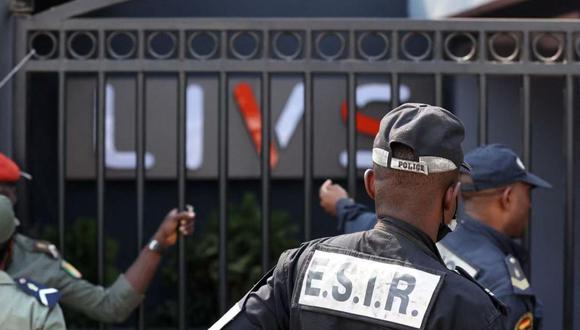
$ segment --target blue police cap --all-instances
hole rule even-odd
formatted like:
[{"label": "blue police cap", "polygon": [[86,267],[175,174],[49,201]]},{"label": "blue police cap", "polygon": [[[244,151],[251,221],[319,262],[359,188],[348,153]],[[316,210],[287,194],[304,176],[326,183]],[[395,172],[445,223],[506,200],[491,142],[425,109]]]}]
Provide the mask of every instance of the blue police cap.
[{"label": "blue police cap", "polygon": [[462,191],[477,191],[505,186],[519,181],[527,183],[533,187],[552,188],[551,184],[537,176],[527,171],[523,163],[520,159],[512,150],[501,144],[491,144],[474,149],[465,155],[465,161],[471,165],[471,176],[473,183],[467,183],[462,185]]}]

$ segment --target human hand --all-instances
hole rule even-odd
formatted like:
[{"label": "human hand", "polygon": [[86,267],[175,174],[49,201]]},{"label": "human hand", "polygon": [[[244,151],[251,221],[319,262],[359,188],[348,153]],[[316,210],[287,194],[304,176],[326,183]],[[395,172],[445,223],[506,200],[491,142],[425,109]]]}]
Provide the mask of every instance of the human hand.
[{"label": "human hand", "polygon": [[176,244],[178,236],[178,229],[183,235],[188,236],[194,232],[195,214],[192,207],[188,207],[188,210],[179,212],[175,209],[171,210],[167,215],[159,227],[153,238],[158,241],[160,245],[166,248],[170,247]]},{"label": "human hand", "polygon": [[345,189],[338,184],[333,184],[332,180],[328,179],[321,185],[319,192],[320,204],[325,212],[333,216],[336,216],[336,205],[339,200],[343,198],[349,198],[348,194]]}]

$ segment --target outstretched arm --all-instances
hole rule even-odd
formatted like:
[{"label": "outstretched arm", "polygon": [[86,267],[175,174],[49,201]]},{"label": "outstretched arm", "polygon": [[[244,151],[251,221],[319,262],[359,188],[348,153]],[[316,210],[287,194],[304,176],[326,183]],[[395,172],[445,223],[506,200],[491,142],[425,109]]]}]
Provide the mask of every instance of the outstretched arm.
[{"label": "outstretched arm", "polygon": [[376,215],[369,210],[366,206],[354,202],[348,195],[345,189],[338,184],[334,184],[329,178],[320,186],[319,194],[321,206],[327,214],[338,217],[338,230],[350,233],[372,229],[376,222]]},{"label": "outstretched arm", "polygon": [[[171,247],[176,244],[178,236],[178,231],[184,235],[189,235],[193,233],[194,227],[194,220],[195,214],[191,211],[178,212],[174,208],[166,217],[153,237],[160,245],[163,250]],[[161,260],[162,254],[144,247],[138,257],[126,272],[125,276],[130,284],[138,293],[143,294],[146,290],[155,274]]]},{"label": "outstretched arm", "polygon": [[[130,314],[143,300],[143,295],[150,283],[159,265],[162,255],[145,247],[136,260],[125,273],[120,275],[112,285],[105,287],[91,283],[81,278],[81,274],[69,264],[55,254],[40,252],[35,249],[36,241],[21,235],[16,235],[15,239],[14,258],[8,269],[8,273],[14,277],[27,277],[51,287],[57,288],[62,295],[61,304],[65,307],[79,311],[94,320],[106,323],[116,323],[125,321]],[[195,214],[191,212],[178,212],[174,210],[169,213],[163,221],[153,238],[166,248],[173,246],[177,242],[178,231],[185,235],[189,235],[193,232]]]}]

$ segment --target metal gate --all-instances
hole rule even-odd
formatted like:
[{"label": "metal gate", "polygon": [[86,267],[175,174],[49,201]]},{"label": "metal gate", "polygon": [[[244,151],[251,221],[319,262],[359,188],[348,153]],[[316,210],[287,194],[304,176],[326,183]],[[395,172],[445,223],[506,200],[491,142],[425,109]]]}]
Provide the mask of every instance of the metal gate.
[{"label": "metal gate", "polygon": [[[356,86],[360,75],[371,74],[389,77],[393,105],[399,104],[400,78],[406,73],[432,76],[435,104],[442,104],[444,96],[444,77],[456,75],[468,75],[477,78],[478,108],[473,110],[478,122],[478,144],[488,143],[488,80],[496,75],[517,77],[521,82],[521,121],[524,164],[530,166],[532,157],[531,79],[540,76],[558,76],[564,79],[564,137],[562,141],[565,162],[559,167],[566,173],[562,205],[565,214],[564,277],[552,280],[563,283],[563,328],[572,330],[574,301],[575,156],[578,147],[575,142],[574,84],[580,61],[580,23],[574,21],[522,20],[459,20],[425,21],[375,19],[180,19],[71,18],[96,7],[101,2],[80,1],[52,11],[17,21],[16,58],[21,59],[34,47],[37,53],[16,77],[14,92],[14,148],[17,161],[27,165],[28,105],[33,94],[28,88],[30,76],[48,72],[58,74],[58,228],[60,248],[64,250],[66,199],[66,156],[67,131],[65,86],[70,75],[80,73],[91,74],[97,78],[96,145],[96,174],[93,179],[97,188],[98,277],[102,284],[104,278],[105,112],[105,92],[108,75],[121,73],[130,75],[136,82],[136,167],[138,252],[144,244],[143,230],[145,194],[145,78],[152,73],[167,73],[177,78],[178,112],[177,152],[178,156],[177,191],[179,206],[184,208],[186,186],[185,87],[188,73],[207,73],[217,76],[219,97],[218,134],[219,239],[219,307],[222,312],[227,309],[227,252],[228,146],[228,79],[232,74],[251,73],[260,76],[262,114],[261,121],[261,161],[262,269],[269,268],[271,171],[270,166],[271,128],[270,101],[272,77],[277,74],[301,75],[304,86],[304,107],[303,166],[304,240],[311,239],[313,199],[313,148],[314,132],[313,82],[315,75],[338,74],[346,80],[348,117],[346,141],[349,155],[356,154]],[[186,299],[185,244],[179,240],[179,329],[186,328]],[[354,157],[348,157],[347,180],[350,194],[356,193],[357,171]],[[294,47],[283,49],[279,41],[283,38],[290,39]],[[166,47],[155,47],[157,38],[164,38]],[[25,213],[28,207],[24,204],[20,211]]]}]

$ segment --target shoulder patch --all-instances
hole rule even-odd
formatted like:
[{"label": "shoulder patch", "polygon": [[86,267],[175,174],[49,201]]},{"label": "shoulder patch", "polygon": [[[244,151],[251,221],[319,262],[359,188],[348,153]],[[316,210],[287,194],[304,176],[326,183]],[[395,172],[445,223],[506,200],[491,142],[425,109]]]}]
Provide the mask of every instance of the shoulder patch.
[{"label": "shoulder patch", "polygon": [[58,250],[55,245],[47,241],[43,241],[37,240],[34,244],[34,250],[38,252],[41,252],[50,256],[54,259],[58,259],[60,256],[60,254]]},{"label": "shoulder patch", "polygon": [[531,294],[531,288],[529,282],[526,277],[522,269],[518,260],[512,255],[508,255],[505,259],[505,262],[509,273],[512,286],[515,294]]},{"label": "shoulder patch", "polygon": [[533,328],[534,319],[532,314],[531,312],[527,312],[519,319],[514,328],[514,330],[532,330]]},{"label": "shoulder patch", "polygon": [[41,304],[50,308],[54,307],[58,302],[60,300],[61,296],[60,292],[56,289],[47,287],[43,285],[29,279],[25,278],[19,278],[16,282],[19,288],[26,293],[36,298]]},{"label": "shoulder patch", "polygon": [[312,255],[307,268],[302,272],[298,281],[300,287],[295,292],[293,303],[304,309],[327,313],[343,317],[365,321],[385,326],[404,326],[415,329],[424,329],[431,310],[438,294],[445,274],[435,270],[424,270],[399,261],[365,254],[359,252],[324,246],[318,246]]},{"label": "shoulder patch", "polygon": [[476,278],[479,272],[478,268],[472,265],[460,257],[450,249],[440,242],[439,241],[436,245],[443,260],[447,268],[454,271],[457,265],[467,272],[471,277]]},{"label": "shoulder patch", "polygon": [[64,260],[62,260],[61,263],[61,267],[66,273],[74,278],[81,279],[82,277],[82,273],[78,270],[71,264]]}]

